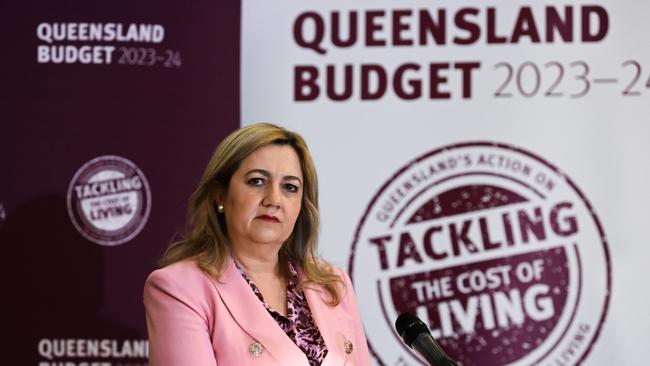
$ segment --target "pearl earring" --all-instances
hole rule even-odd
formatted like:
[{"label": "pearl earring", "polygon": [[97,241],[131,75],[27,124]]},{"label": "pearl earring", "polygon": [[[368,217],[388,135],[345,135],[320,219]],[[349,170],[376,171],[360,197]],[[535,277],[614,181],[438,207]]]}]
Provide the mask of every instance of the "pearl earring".
[{"label": "pearl earring", "polygon": [[217,206],[217,211],[220,213],[224,213],[224,208],[223,204],[219,203]]}]

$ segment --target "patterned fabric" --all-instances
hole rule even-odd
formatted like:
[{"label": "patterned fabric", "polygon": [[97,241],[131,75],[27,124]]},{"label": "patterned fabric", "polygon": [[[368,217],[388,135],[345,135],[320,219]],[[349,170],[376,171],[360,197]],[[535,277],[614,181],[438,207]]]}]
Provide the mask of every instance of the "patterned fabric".
[{"label": "patterned fabric", "polygon": [[273,318],[292,341],[301,349],[308,359],[310,366],[320,366],[328,351],[320,332],[314,322],[312,316],[306,297],[302,291],[297,290],[298,278],[298,274],[293,264],[289,261],[288,266],[291,277],[287,282],[287,317],[284,316],[269,307],[258,288],[246,274],[235,260],[236,266],[253,291]]}]

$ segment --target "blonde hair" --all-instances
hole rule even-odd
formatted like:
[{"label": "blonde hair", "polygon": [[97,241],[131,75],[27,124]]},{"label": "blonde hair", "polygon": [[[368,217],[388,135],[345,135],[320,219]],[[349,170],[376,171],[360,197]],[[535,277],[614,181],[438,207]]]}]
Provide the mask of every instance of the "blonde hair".
[{"label": "blonde hair", "polygon": [[[300,267],[305,278],[301,287],[311,283],[323,286],[330,296],[330,305],[336,305],[341,301],[340,285],[344,282],[333,269],[318,257],[317,246],[319,223],[317,174],[311,156],[301,135],[269,123],[259,123],[244,127],[232,133],[221,142],[213,154],[205,170],[197,188],[190,197],[188,211],[189,230],[184,239],[172,243],[167,249],[159,263],[164,266],[190,258],[194,259],[202,270],[217,280],[230,254],[224,215],[217,213],[214,200],[217,193],[226,191],[231,178],[243,160],[256,150],[269,144],[286,145],[292,147],[298,155],[303,175],[303,192],[301,209],[292,232],[281,248],[279,255],[280,263],[291,261]],[[287,275],[287,269],[281,266],[282,273]]]}]

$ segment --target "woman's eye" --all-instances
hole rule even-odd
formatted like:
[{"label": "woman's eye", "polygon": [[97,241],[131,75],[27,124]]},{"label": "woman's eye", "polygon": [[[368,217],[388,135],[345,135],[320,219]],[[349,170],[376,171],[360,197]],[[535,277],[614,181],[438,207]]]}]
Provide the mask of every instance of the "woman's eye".
[{"label": "woman's eye", "polygon": [[285,189],[290,192],[296,192],[298,191],[298,187],[292,184],[285,184]]},{"label": "woman's eye", "polygon": [[252,178],[250,179],[249,179],[248,183],[254,186],[259,186],[265,183],[263,178]]}]

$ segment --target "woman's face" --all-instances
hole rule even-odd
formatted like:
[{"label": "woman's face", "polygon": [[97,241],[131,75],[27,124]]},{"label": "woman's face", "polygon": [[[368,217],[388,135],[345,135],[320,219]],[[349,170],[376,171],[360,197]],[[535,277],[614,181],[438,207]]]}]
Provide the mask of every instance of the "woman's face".
[{"label": "woman's face", "polygon": [[303,177],[300,162],[297,154],[292,147],[285,145],[275,145],[271,144],[260,148],[243,160],[237,170],[231,178],[227,192],[218,200],[223,203],[228,233],[228,238],[233,246],[257,244],[266,245],[275,245],[278,249],[291,234],[300,211],[303,191]]}]

